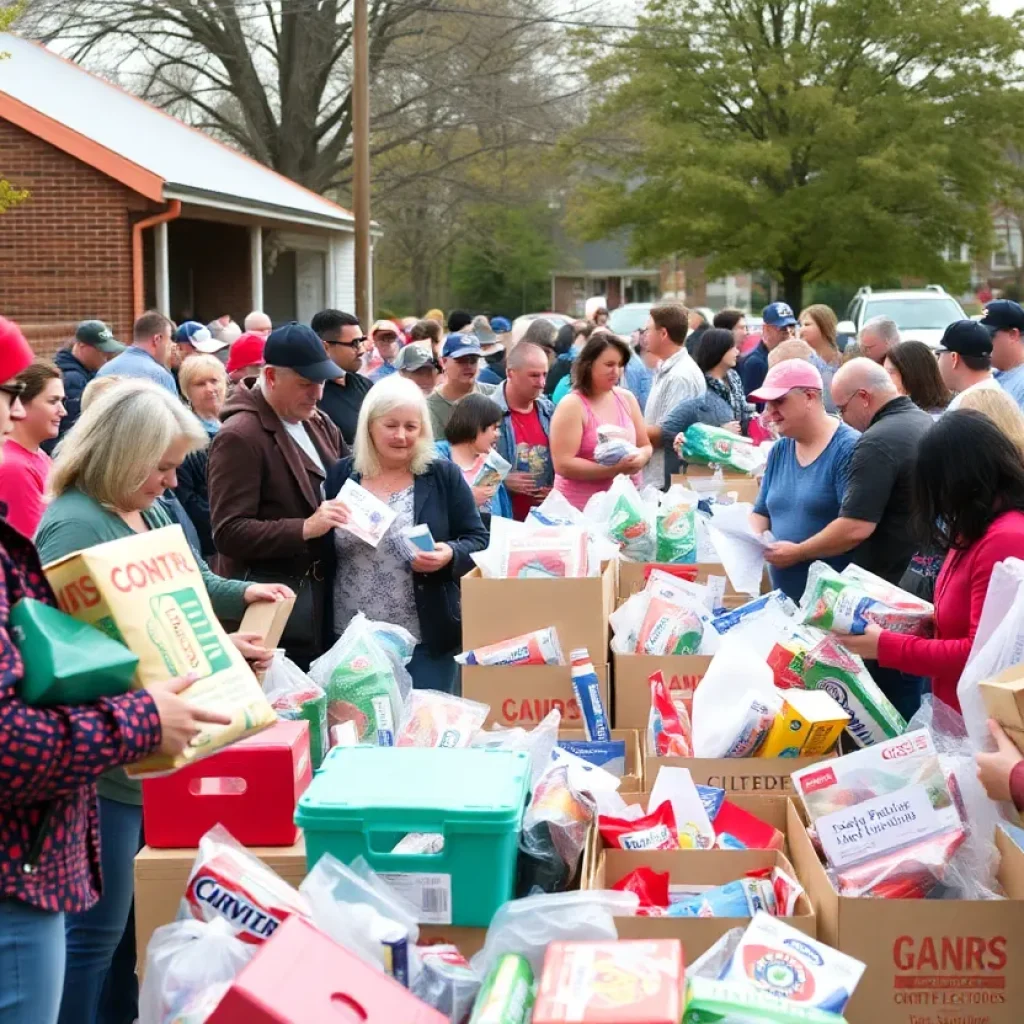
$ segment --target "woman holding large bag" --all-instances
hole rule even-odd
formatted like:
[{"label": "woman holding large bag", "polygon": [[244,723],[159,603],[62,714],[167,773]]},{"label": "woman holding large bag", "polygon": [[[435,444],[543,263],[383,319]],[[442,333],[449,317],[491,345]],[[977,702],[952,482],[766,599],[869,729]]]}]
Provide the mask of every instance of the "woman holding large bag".
[{"label": "woman holding large bag", "polygon": [[[139,761],[156,750],[169,754],[180,754],[199,730],[199,722],[227,723],[223,716],[193,708],[177,694],[190,680],[182,679],[89,704],[40,708],[27,705],[18,694],[24,666],[9,629],[10,608],[25,597],[57,606],[33,545],[0,519],[0,729],[4,753],[0,767],[0,1024],[53,1024],[57,1020],[65,967],[65,914],[86,912],[98,899],[101,879],[95,781],[107,770]],[[0,317],[0,438],[10,433],[13,424],[23,416],[16,375],[33,361],[33,352],[15,324]]]}]

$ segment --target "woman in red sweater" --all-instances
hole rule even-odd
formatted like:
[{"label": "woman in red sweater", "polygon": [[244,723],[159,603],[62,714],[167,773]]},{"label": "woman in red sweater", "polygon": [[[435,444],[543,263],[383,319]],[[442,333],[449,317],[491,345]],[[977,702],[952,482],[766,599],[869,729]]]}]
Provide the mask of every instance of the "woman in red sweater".
[{"label": "woman in red sweater", "polygon": [[989,418],[978,412],[964,410],[945,414],[923,438],[919,448],[914,481],[914,511],[928,544],[947,553],[935,585],[935,637],[929,640],[869,627],[863,637],[843,637],[843,644],[865,659],[877,659],[882,666],[932,678],[933,697],[960,711],[956,688],[970,653],[995,563],[1011,557],[1024,559],[1024,465],[1019,451]]}]

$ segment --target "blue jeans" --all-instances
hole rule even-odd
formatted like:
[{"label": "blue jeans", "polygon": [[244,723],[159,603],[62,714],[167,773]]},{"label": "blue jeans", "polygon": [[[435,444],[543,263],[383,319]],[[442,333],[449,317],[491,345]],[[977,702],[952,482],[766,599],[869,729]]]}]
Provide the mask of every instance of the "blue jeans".
[{"label": "blue jeans", "polygon": [[67,963],[58,1024],[130,1024],[136,1019],[138,991],[136,975],[133,907],[134,885],[133,873],[134,859],[142,844],[142,808],[99,797],[99,818],[103,893],[99,902],[88,912],[66,916],[66,945]]},{"label": "blue jeans", "polygon": [[440,656],[432,655],[425,644],[421,643],[415,647],[411,661],[407,667],[413,681],[414,688],[436,690],[461,696],[460,666],[453,660],[457,651],[452,651]]},{"label": "blue jeans", "polygon": [[41,910],[17,900],[0,900],[0,1024],[56,1024],[65,959],[64,938],[64,914]]}]

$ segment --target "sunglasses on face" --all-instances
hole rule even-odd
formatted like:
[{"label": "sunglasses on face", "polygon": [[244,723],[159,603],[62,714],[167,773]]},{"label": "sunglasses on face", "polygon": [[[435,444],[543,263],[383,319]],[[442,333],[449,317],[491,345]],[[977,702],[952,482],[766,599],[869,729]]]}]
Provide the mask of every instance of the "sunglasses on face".
[{"label": "sunglasses on face", "polygon": [[339,341],[326,341],[325,343],[329,346],[338,346],[356,348],[361,347],[367,343],[369,339],[365,336],[363,336],[348,342]]},{"label": "sunglasses on face", "polygon": [[25,382],[10,382],[12,383],[0,384],[0,392],[9,396],[12,400],[21,397],[26,389]]}]

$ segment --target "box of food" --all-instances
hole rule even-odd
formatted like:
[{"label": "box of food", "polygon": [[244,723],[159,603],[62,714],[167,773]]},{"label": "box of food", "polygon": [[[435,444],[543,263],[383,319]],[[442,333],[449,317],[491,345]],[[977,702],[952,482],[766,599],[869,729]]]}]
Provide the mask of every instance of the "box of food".
[{"label": "box of food", "polygon": [[231,715],[230,725],[204,724],[186,751],[177,756],[154,754],[127,769],[130,775],[144,775],[173,770],[216,751],[275,722],[276,716],[254,675],[214,614],[200,571],[180,525],[174,525],[97,545],[67,556],[43,568],[63,611],[80,621],[96,626],[140,657],[133,684],[137,688],[194,672],[199,677],[182,694],[192,705]]},{"label": "box of food", "polygon": [[758,757],[766,758],[779,757],[787,758],[823,756],[835,749],[837,743],[851,716],[825,691],[791,689],[784,692],[782,708],[758,753]]},{"label": "box of food", "polygon": [[554,942],[547,949],[531,1024],[566,1024],[571,1021],[586,1024],[678,1024],[682,1016],[684,992],[684,966],[682,945],[677,939],[649,941],[587,942]]}]

